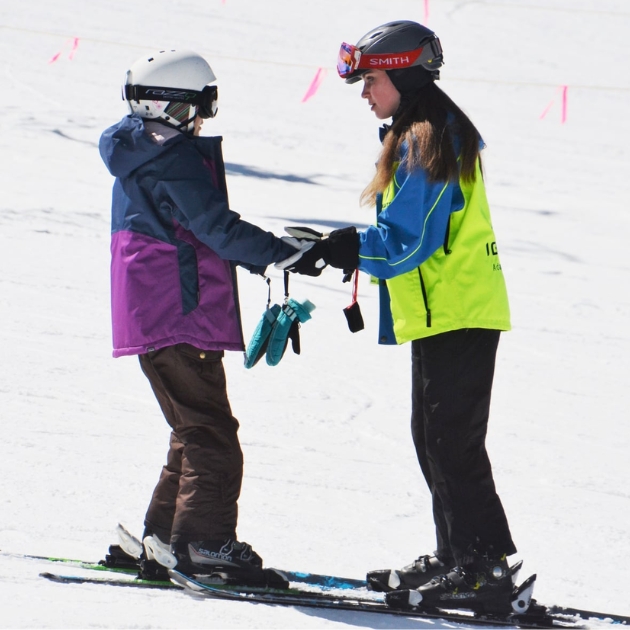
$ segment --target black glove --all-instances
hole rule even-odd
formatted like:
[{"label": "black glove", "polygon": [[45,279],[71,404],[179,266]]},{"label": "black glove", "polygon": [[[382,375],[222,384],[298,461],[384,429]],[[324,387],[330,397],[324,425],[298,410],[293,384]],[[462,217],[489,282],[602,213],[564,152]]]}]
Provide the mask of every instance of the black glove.
[{"label": "black glove", "polygon": [[306,227],[288,227],[284,229],[299,243],[300,249],[291,257],[279,262],[275,266],[280,269],[311,276],[319,276],[327,265],[342,269],[347,274],[358,267],[359,236],[354,226],[333,231],[326,235]]},{"label": "black glove", "polygon": [[345,228],[339,229],[331,232],[328,237],[328,254],[324,257],[327,263],[336,268],[342,269],[345,271],[358,268],[360,239],[355,226],[350,226]]},{"label": "black glove", "polygon": [[275,264],[276,268],[287,271],[315,277],[320,275],[327,264],[323,257],[323,251],[325,248],[325,241],[319,240],[300,240],[291,238],[291,240],[298,244],[299,250],[290,257]]}]

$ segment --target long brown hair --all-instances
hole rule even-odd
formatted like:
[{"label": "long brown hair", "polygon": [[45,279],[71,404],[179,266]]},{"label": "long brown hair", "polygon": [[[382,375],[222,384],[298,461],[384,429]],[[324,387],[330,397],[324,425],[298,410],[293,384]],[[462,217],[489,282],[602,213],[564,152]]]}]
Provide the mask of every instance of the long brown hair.
[{"label": "long brown hair", "polygon": [[[402,106],[384,140],[383,145],[376,167],[376,174],[361,195],[361,205],[374,205],[377,194],[383,192],[391,180],[395,162],[399,156],[402,145],[406,140],[408,147],[406,159],[406,168],[410,171],[415,168],[423,168],[430,182],[445,181],[457,182],[461,177],[464,182],[475,181],[476,161],[481,158],[479,152],[480,134],[465,113],[434,83],[430,82],[419,90],[409,103]],[[461,144],[460,165],[456,156],[453,140],[456,135]]]}]

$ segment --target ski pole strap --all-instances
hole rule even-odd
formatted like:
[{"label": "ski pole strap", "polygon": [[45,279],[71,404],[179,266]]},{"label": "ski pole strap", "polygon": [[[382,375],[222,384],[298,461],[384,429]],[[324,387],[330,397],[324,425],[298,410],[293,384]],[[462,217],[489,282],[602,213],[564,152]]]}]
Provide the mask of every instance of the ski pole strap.
[{"label": "ski pole strap", "polygon": [[364,328],[364,323],[358,302],[358,280],[359,272],[357,268],[354,272],[352,295],[352,303],[347,307],[343,311],[348,323],[349,328],[352,333],[358,332]]},{"label": "ski pole strap", "polygon": [[357,301],[358,293],[358,288],[359,272],[357,268],[354,272],[353,286],[352,293],[352,303],[355,303]]},{"label": "ski pole strap", "polygon": [[289,272],[285,270],[284,273],[284,289],[285,303],[288,301],[289,297]]},{"label": "ski pole strap", "polygon": [[271,282],[271,278],[267,277],[266,280],[265,280],[268,286],[268,294],[267,305],[267,309],[269,309],[271,302],[271,286],[270,288]]}]

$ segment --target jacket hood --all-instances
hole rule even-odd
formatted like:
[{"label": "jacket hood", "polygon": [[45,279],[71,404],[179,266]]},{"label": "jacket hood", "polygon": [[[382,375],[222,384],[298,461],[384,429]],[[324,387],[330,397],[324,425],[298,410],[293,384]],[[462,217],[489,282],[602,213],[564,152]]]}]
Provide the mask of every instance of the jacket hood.
[{"label": "jacket hood", "polygon": [[136,114],[125,117],[118,123],[104,131],[99,141],[99,149],[101,157],[111,174],[116,177],[127,177],[136,169],[161,154],[175,143],[185,138],[184,134],[168,126],[151,121],[147,123]]}]

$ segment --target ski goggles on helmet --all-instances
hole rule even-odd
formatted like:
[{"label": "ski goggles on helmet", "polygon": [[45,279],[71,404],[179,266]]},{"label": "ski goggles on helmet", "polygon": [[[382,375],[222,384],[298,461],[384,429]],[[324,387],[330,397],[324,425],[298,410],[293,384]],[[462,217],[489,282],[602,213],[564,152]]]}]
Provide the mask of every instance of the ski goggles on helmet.
[{"label": "ski goggles on helmet", "polygon": [[364,53],[354,45],[342,43],[338,56],[337,67],[339,76],[345,79],[349,78],[356,72],[360,70],[389,70],[407,68],[420,65],[430,70],[439,68],[442,64],[442,50],[439,40],[436,36],[423,46],[413,50],[402,52],[380,53]]},{"label": "ski goggles on helmet", "polygon": [[212,118],[216,115],[218,108],[218,87],[215,85],[207,85],[200,91],[172,88],[157,87],[134,85],[124,85],[124,98],[127,100],[133,100],[138,101],[142,100],[186,103],[197,107],[197,113],[202,119]]}]

